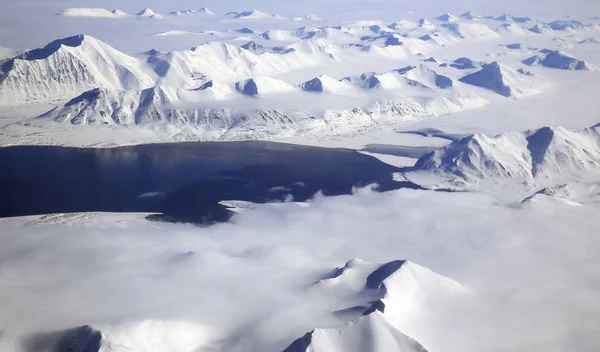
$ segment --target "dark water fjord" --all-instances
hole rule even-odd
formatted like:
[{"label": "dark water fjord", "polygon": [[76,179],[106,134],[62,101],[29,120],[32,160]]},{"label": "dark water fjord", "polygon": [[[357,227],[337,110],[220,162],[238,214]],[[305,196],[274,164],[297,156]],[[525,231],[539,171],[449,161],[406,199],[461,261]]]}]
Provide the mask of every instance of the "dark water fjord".
[{"label": "dark water fjord", "polygon": [[420,188],[412,183],[392,181],[391,175],[399,169],[352,150],[312,147],[268,142],[249,141],[245,142],[218,142],[155,144],[102,149],[43,146],[0,147],[0,217],[71,212],[104,211],[109,212],[154,212],[163,214],[163,220],[196,222],[200,223],[226,220],[230,213],[217,203],[222,200],[243,200],[255,202],[264,202],[284,199],[290,195],[297,201],[305,201],[319,191],[327,195],[350,194],[353,188],[378,183],[382,191],[406,187]]}]

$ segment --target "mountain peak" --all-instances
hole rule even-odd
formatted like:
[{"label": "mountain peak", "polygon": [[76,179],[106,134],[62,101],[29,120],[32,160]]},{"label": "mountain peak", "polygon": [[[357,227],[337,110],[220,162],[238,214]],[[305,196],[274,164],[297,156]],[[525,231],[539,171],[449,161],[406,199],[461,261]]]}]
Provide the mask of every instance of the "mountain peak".
[{"label": "mountain peak", "polygon": [[461,82],[480,87],[489,89],[505,97],[513,97],[524,94],[527,88],[523,86],[524,76],[516,71],[495,61],[493,62],[482,66],[481,70],[463,77],[458,80]]},{"label": "mountain peak", "polygon": [[73,47],[80,47],[84,42],[88,42],[97,41],[96,39],[88,35],[80,34],[52,41],[48,44],[42,48],[32,50],[27,52],[23,54],[18,57],[19,59],[28,60],[37,60],[44,59],[48,57],[58,51],[62,46]]},{"label": "mountain peak", "polygon": [[136,16],[148,18],[161,18],[162,16],[156,13],[151,9],[149,8],[145,8],[136,14]]}]

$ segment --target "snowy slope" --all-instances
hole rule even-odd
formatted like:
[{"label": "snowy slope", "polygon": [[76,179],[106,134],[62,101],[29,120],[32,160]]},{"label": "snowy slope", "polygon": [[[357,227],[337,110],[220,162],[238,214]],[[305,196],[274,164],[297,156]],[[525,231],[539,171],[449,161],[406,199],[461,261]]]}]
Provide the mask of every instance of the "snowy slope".
[{"label": "snowy slope", "polygon": [[79,35],[55,41],[43,48],[30,51],[15,58],[6,60],[1,62],[0,89],[0,105],[33,103],[67,99],[75,96],[87,90],[98,87],[123,90],[147,88],[151,86],[154,79],[151,74],[141,66],[139,61],[116,50],[90,36]]}]

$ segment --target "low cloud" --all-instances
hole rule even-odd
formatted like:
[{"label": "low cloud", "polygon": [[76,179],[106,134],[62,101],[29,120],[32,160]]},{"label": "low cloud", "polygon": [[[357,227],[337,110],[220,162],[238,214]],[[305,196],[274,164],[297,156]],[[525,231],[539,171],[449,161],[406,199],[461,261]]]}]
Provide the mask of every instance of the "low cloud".
[{"label": "low cloud", "polygon": [[292,340],[325,323],[330,303],[344,298],[311,293],[309,286],[328,271],[355,257],[378,263],[405,258],[455,280],[477,292],[476,297],[462,306],[449,306],[440,301],[436,316],[423,320],[418,327],[436,332],[429,349],[473,351],[522,351],[535,349],[548,351],[583,350],[594,347],[600,308],[600,269],[595,260],[600,248],[597,204],[575,207],[545,199],[525,205],[505,205],[488,195],[402,190],[382,194],[363,188],[351,196],[316,197],[308,207],[287,203],[250,209],[235,216],[230,223],[204,228],[188,225],[146,222],[140,214],[100,214],[72,223],[27,225],[28,219],[0,220],[0,327],[8,337],[34,332],[66,329],[87,324],[113,330],[136,321],[181,322],[202,328],[204,347],[233,351],[284,349]]}]

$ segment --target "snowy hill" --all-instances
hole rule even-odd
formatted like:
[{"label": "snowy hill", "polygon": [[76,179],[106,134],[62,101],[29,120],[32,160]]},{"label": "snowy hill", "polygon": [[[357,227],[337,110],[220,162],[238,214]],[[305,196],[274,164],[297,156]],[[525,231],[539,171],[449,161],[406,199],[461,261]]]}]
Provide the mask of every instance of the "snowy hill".
[{"label": "snowy hill", "polygon": [[43,48],[31,51],[14,58],[0,62],[1,71],[0,80],[0,105],[42,102],[71,98],[87,90],[99,87],[103,88],[124,90],[133,89],[142,89],[154,85],[152,75],[141,68],[137,60],[118,51],[90,36],[79,35],[55,41]]},{"label": "snowy hill", "polygon": [[418,160],[412,171],[427,171],[459,178],[469,182],[485,179],[504,179],[508,178],[531,179],[583,179],[600,177],[600,124],[580,131],[572,131],[559,127],[545,127],[537,130],[524,132],[507,132],[494,137],[480,134],[462,138],[445,147],[428,154]]},{"label": "snowy hill", "polygon": [[444,22],[454,22],[459,20],[459,17],[453,15],[448,13],[446,13],[442,15],[437,17],[436,19],[437,19]]},{"label": "snowy hill", "polygon": [[526,76],[508,67],[497,62],[492,62],[492,63],[484,65],[481,70],[463,77],[458,80],[461,82],[484,88],[489,89],[503,96],[513,98],[525,95],[533,92],[533,88],[526,82]]}]

